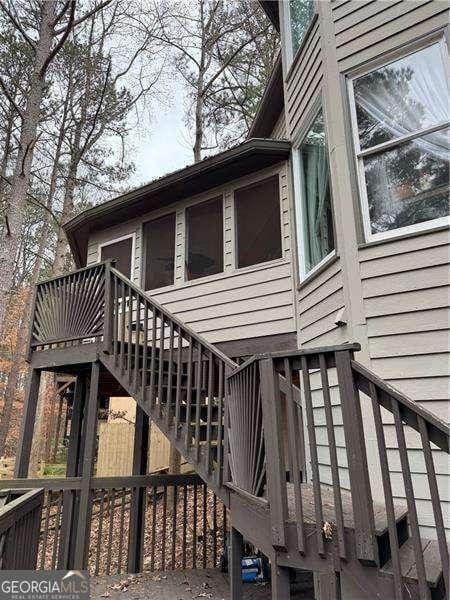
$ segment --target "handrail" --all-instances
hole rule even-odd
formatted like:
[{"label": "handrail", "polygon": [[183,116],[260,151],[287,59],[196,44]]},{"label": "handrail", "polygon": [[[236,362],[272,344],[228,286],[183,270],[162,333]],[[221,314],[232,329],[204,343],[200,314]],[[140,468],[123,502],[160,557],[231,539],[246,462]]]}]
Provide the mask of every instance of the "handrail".
[{"label": "handrail", "polygon": [[135,293],[140,295],[141,298],[151,303],[155,309],[179,327],[183,329],[188,335],[203,345],[205,349],[212,353],[230,367],[233,368],[237,367],[237,363],[236,363],[204,338],[193,329],[166,309],[150,295],[143,292],[141,288],[136,285],[127,278],[119,271],[112,267],[110,269],[113,274],[127,284]]}]

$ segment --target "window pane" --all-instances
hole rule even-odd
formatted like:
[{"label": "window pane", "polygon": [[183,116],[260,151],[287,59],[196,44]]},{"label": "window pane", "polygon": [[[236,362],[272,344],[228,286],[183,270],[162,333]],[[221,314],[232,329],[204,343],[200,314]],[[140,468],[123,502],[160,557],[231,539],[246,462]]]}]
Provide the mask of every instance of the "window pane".
[{"label": "window pane", "polygon": [[175,213],[147,223],[144,226],[145,262],[145,289],[150,290],[169,285],[174,284],[174,266],[175,244]]},{"label": "window pane", "polygon": [[237,245],[238,267],[244,267],[276,259],[282,257],[279,187],[278,176],[273,176],[258,183],[235,191],[234,195],[235,201],[235,210],[237,225]]},{"label": "window pane", "polygon": [[449,130],[443,130],[401,145],[391,150],[369,157],[364,162],[372,234],[407,226],[449,215]]},{"label": "window pane", "polygon": [[445,70],[439,44],[435,44],[427,48],[405,57],[355,80],[354,86],[358,127],[361,148],[366,148],[433,125],[449,119],[448,89]]},{"label": "window pane", "polygon": [[111,243],[101,248],[101,260],[103,261],[109,259],[116,259],[115,268],[130,280],[131,268],[132,244],[132,238],[130,237],[118,242]]},{"label": "window pane", "polygon": [[188,248],[187,258],[187,279],[191,280],[218,273],[223,271],[223,204],[222,197],[187,208],[186,213]]},{"label": "window pane", "polygon": [[300,194],[301,208],[300,206],[303,228],[300,236],[303,240],[303,247],[300,251],[300,259],[304,262],[306,274],[334,249],[334,236],[328,158],[323,117],[322,111],[320,112],[299,150],[301,187]]},{"label": "window pane", "polygon": [[314,5],[313,0],[290,0],[289,6],[290,7],[291,32],[293,51],[294,56],[298,49],[313,17],[314,13]]}]

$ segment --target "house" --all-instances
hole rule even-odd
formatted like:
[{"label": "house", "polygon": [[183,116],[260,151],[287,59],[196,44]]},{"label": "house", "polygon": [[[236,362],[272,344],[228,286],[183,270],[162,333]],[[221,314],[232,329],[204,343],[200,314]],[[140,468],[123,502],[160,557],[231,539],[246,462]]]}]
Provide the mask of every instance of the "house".
[{"label": "house", "polygon": [[30,349],[30,384],[16,477],[26,477],[37,390],[41,370],[65,370],[77,375],[80,411],[69,454],[79,496],[77,528],[64,530],[74,553],[70,568],[86,566],[93,483],[91,466],[95,450],[95,430],[98,396],[131,396],[137,401],[128,567],[139,571],[142,552],[143,495],[149,419],[156,423],[228,509],[231,521],[231,598],[241,598],[240,563],[243,536],[269,556],[272,566],[272,598],[290,598],[289,579],[294,569],[313,571],[319,598],[445,598],[449,590],[448,412],[449,408],[449,239],[448,70],[449,2],[439,1],[293,0],[289,2],[260,2],[281,34],[282,50],[246,142],[86,211],[65,226],[78,271],[38,285]]}]

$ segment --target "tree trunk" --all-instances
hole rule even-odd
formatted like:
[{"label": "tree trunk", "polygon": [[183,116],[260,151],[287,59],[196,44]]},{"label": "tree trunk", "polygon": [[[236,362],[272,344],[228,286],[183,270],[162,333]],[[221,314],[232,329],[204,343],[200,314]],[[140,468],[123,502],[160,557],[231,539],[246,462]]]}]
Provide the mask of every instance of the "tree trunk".
[{"label": "tree trunk", "polygon": [[39,31],[39,37],[36,47],[35,61],[29,89],[26,100],[26,105],[23,113],[18,152],[12,178],[8,205],[5,217],[6,224],[3,236],[0,240],[0,338],[3,331],[6,307],[14,280],[14,266],[20,245],[26,197],[29,185],[34,149],[36,143],[37,129],[41,114],[41,103],[43,98],[45,83],[44,65],[50,54],[52,45],[53,22],[56,4],[54,0],[48,0],[40,4],[41,16]]}]

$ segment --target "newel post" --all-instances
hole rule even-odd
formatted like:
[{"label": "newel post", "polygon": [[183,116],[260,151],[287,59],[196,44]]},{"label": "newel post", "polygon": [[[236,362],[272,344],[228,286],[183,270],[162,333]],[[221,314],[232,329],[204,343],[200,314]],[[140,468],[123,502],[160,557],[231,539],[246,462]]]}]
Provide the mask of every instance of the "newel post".
[{"label": "newel post", "polygon": [[279,378],[272,358],[264,358],[259,361],[264,440],[266,459],[266,469],[268,496],[270,507],[271,528],[272,536],[272,544],[277,550],[286,550],[286,536],[285,525],[288,517],[286,472],[284,456],[283,436],[282,429]]},{"label": "newel post", "polygon": [[378,564],[379,560],[376,541],[372,494],[368,467],[364,431],[359,392],[355,384],[351,363],[351,353],[347,350],[335,352],[335,359],[341,404],[342,415],[346,446],[355,529],[355,539],[357,556],[363,563]]},{"label": "newel post", "polygon": [[107,261],[105,264],[105,272],[104,270],[105,284],[104,318],[103,333],[103,352],[107,354],[111,354],[113,341],[112,339],[113,333],[114,307],[114,303],[111,267],[115,261]]}]

